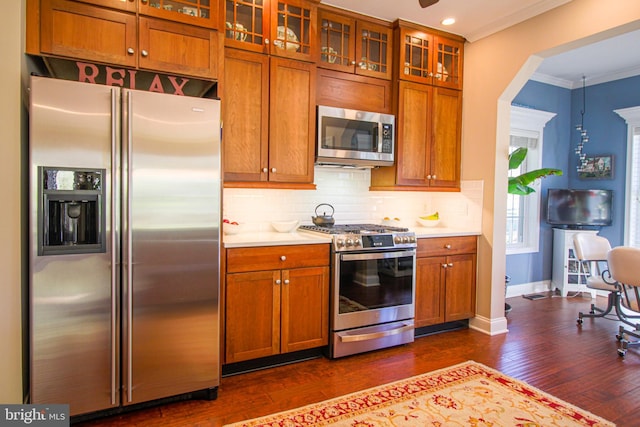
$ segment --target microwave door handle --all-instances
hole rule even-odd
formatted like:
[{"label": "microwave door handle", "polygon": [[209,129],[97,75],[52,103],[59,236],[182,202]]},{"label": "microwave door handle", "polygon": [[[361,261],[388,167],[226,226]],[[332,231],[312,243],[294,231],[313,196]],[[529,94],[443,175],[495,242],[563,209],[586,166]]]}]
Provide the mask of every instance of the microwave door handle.
[{"label": "microwave door handle", "polygon": [[373,131],[373,150],[371,150],[375,153],[378,153],[381,146],[381,143],[379,146],[378,141],[379,143],[379,137],[381,133],[381,128],[382,124],[379,122],[374,126]]}]

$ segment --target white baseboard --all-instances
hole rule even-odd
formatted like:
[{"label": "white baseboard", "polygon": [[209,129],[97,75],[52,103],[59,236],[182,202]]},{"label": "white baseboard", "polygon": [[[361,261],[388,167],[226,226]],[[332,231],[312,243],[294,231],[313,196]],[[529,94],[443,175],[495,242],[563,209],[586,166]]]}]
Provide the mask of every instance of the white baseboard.
[{"label": "white baseboard", "polygon": [[506,298],[514,297],[519,296],[526,295],[539,292],[547,292],[551,290],[551,280],[544,280],[546,281],[532,282],[523,284],[513,285],[506,286]]}]

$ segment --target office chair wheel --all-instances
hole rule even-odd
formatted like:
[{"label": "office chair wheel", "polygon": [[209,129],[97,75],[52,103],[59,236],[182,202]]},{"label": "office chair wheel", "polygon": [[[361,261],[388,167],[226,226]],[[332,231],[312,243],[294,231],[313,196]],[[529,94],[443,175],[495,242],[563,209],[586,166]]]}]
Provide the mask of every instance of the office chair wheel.
[{"label": "office chair wheel", "polygon": [[577,320],[577,325],[579,326],[583,324],[583,318],[581,317],[580,316]]},{"label": "office chair wheel", "polygon": [[620,341],[624,338],[619,334],[616,334],[616,338],[619,342]]},{"label": "office chair wheel", "polygon": [[617,349],[617,352],[620,357],[625,357],[626,353],[626,350],[622,349]]}]

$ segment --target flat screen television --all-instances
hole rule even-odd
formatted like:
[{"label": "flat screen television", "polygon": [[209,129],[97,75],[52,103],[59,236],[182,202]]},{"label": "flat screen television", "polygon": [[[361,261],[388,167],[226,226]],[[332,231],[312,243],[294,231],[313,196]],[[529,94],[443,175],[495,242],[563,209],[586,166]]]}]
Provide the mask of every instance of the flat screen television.
[{"label": "flat screen television", "polygon": [[571,227],[594,226],[602,226],[611,225],[612,221],[612,190],[593,190],[571,189],[549,189],[547,201],[547,222],[552,225]]}]

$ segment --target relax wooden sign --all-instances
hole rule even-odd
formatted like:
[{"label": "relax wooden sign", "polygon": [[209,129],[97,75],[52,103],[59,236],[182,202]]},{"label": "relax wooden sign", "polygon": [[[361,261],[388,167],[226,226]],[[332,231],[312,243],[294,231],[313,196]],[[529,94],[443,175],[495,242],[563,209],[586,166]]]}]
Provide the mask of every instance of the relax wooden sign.
[{"label": "relax wooden sign", "polygon": [[53,77],[89,83],[155,92],[185,96],[204,97],[216,83],[214,82],[195,79],[186,77],[169,75],[126,68],[120,68],[106,65],[96,64],[80,61],[72,61],[55,58],[45,58],[45,62]]}]

